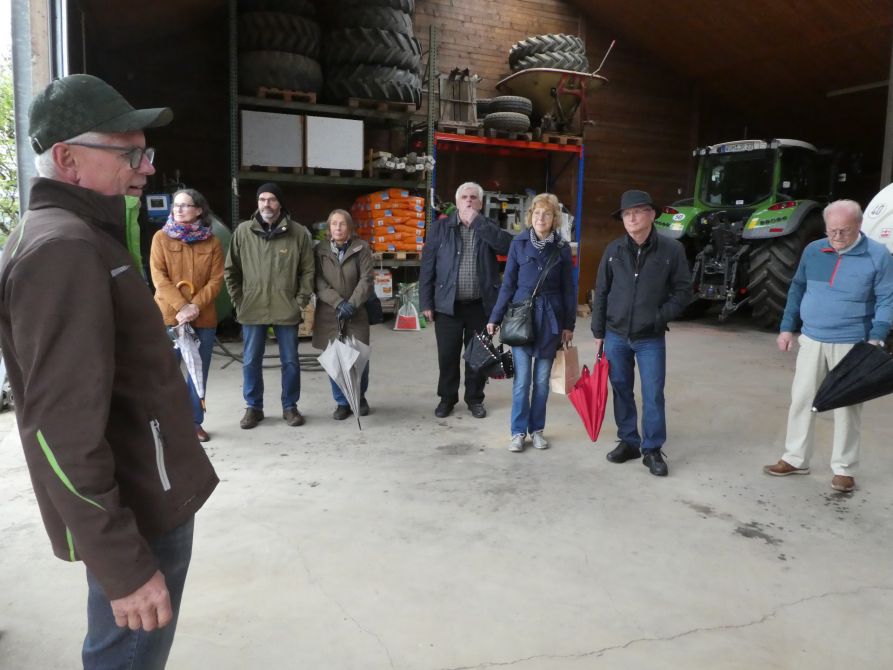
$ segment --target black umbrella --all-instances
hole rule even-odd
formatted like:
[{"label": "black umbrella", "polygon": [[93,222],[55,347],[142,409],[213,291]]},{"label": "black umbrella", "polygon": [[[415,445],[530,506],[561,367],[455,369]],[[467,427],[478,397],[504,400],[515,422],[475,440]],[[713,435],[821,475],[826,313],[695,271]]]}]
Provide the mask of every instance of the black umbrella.
[{"label": "black umbrella", "polygon": [[857,404],[893,393],[893,357],[877,346],[864,342],[856,344],[838,364],[829,372],[818,391],[813,401],[813,412],[819,412]]}]

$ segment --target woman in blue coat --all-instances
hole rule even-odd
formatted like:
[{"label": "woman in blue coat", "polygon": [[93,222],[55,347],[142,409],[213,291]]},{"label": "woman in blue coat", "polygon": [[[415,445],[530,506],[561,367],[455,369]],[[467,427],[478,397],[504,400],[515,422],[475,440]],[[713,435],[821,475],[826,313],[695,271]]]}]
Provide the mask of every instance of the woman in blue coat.
[{"label": "woman in blue coat", "polygon": [[555,195],[544,193],[536,196],[527,212],[527,230],[517,235],[511,243],[500,292],[487,326],[488,333],[494,334],[504,316],[509,303],[525,301],[532,294],[542,271],[554,252],[556,257],[543,281],[535,302],[534,318],[536,339],[532,345],[513,347],[514,371],[510,451],[518,452],[524,451],[526,436],[531,435],[534,448],[545,449],[550,445],[543,434],[551,368],[558,348],[571,342],[576,319],[576,299],[572,271],[571,247],[558,234],[561,221],[560,203]]}]

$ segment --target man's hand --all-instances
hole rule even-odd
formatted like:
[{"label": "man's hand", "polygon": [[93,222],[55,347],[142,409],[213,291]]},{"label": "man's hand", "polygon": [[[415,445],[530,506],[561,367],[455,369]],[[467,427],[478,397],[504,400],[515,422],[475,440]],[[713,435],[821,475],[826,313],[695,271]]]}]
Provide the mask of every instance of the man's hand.
[{"label": "man's hand", "polygon": [[561,342],[562,346],[566,346],[570,345],[573,339],[573,330],[563,329],[561,335]]},{"label": "man's hand", "polygon": [[601,353],[603,348],[604,340],[604,338],[595,338],[595,344],[597,355]]},{"label": "man's hand", "polygon": [[199,315],[199,309],[196,305],[189,303],[183,307],[177,312],[176,316],[178,324],[179,325],[195,320]]},{"label": "man's hand", "polygon": [[423,310],[422,313],[428,322],[433,322],[434,320],[434,315],[433,310]]},{"label": "man's hand", "polygon": [[793,346],[793,332],[782,331],[778,336],[776,341],[778,347],[780,351],[784,352],[788,352],[792,350]]},{"label": "man's hand", "polygon": [[172,619],[173,615],[170,599],[163,574],[157,570],[149,581],[132,593],[122,598],[110,601],[116,625],[120,627],[128,626],[132,631],[142,629],[148,632],[168,625]]}]

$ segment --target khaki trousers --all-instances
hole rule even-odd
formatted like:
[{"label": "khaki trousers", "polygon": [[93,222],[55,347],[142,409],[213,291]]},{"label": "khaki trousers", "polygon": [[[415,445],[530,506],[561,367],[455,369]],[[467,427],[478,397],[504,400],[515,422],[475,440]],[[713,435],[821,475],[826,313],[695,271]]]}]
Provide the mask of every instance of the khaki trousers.
[{"label": "khaki trousers", "polygon": [[[798,339],[800,345],[792,388],[784,456],[783,460],[795,467],[807,467],[814,448],[814,433],[815,415],[812,411],[812,402],[819,387],[830,369],[834,367],[854,345],[848,344],[822,343],[801,334]],[[859,457],[862,404],[834,409],[834,430],[831,469],[834,474],[852,476]]]}]

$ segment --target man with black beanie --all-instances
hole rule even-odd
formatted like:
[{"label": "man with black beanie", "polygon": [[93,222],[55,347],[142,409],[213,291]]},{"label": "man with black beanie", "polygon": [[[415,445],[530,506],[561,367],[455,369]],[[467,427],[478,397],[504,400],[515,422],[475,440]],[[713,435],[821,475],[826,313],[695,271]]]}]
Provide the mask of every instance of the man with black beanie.
[{"label": "man with black beanie", "polygon": [[284,419],[289,426],[302,426],[305,421],[297,406],[300,395],[300,365],[298,357],[297,326],[302,322],[302,310],[308,304],[313,290],[314,266],[311,238],[307,229],[290,218],[283,204],[284,198],[281,188],[276,183],[264,183],[257,190],[257,209],[250,219],[242,222],[234,232],[225,263],[225,279],[236,313],[236,319],[242,326],[244,344],[243,361],[243,394],[247,408],[239,425],[244,429],[254,429],[263,418],[263,397],[264,387],[262,366],[268,328],[272,327],[278,343],[282,374],[281,383],[281,399]]}]

